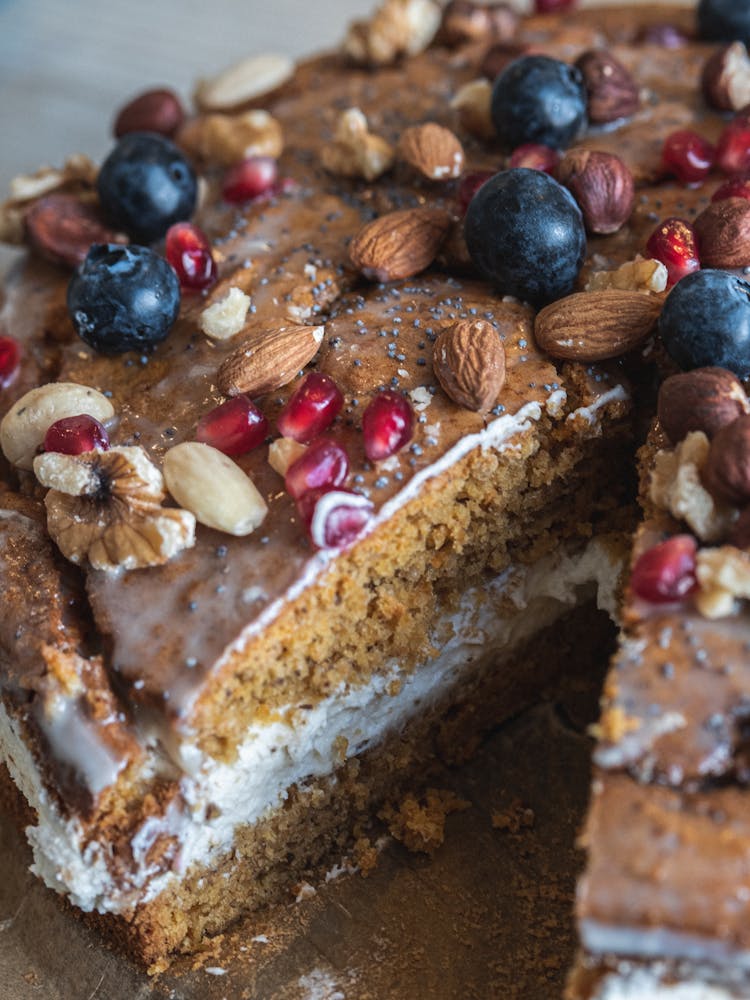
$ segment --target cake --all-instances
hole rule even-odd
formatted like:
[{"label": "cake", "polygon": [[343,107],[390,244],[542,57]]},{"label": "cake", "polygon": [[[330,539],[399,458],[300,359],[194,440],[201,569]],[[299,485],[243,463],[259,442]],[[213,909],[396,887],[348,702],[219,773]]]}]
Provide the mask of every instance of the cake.
[{"label": "cake", "polygon": [[[61,169],[18,180],[0,215],[3,237],[27,242],[33,251],[6,281],[0,348],[3,472],[0,575],[3,591],[0,740],[15,809],[34,853],[34,872],[146,964],[196,948],[243,916],[282,898],[368,832],[375,813],[394,814],[401,793],[428,779],[435,758],[461,758],[489,728],[536,700],[565,672],[602,659],[596,605],[615,613],[631,517],[635,436],[648,404],[653,332],[675,261],[642,256],[659,220],[704,215],[715,176],[697,191],[666,177],[661,153],[668,135],[695,125],[706,140],[718,137],[725,120],[705,106],[697,82],[716,46],[692,42],[693,10],[619,8],[521,20],[508,9],[453,3],[442,12],[429,0],[391,0],[349,32],[343,54],[292,66],[280,58],[253,59],[198,87],[196,114],[186,119],[172,94],[153,91],[122,109],[118,145],[100,168],[75,156]],[[524,102],[518,59],[572,90],[571,135],[514,151],[511,172],[489,180],[506,154],[489,135],[490,123]],[[594,941],[583,888],[581,983],[600,982],[585,995],[616,996],[629,948]],[[542,192],[532,244],[496,250],[477,205],[507,221],[516,190]],[[521,96],[490,105],[491,84],[501,68]],[[600,843],[596,797],[589,830],[593,886]],[[168,208],[141,197],[154,176],[169,189]],[[615,774],[635,795],[660,796],[664,789]],[[566,240],[557,248],[547,238],[553,211]],[[607,183],[607,199],[591,197],[593,171]],[[611,735],[618,708],[607,708],[601,731]],[[668,957],[657,934],[653,960]]]}]

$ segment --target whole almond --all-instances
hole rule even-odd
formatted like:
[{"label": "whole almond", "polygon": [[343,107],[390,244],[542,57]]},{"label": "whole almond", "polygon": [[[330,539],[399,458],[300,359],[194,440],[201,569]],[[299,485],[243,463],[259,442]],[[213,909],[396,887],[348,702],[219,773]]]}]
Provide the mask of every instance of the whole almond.
[{"label": "whole almond", "polygon": [[433,261],[452,223],[451,215],[442,208],[418,207],[389,213],[365,225],[354,238],[350,247],[350,257],[355,267],[366,277],[373,281],[384,282],[408,278],[426,269]]},{"label": "whole almond", "polygon": [[602,124],[633,115],[639,107],[639,95],[638,88],[629,71],[606,49],[593,49],[585,52],[578,58],[575,64],[582,74],[588,97],[588,117],[591,122]]},{"label": "whole almond", "polygon": [[226,395],[233,396],[243,393],[259,396],[288,384],[306,364],[310,362],[319,349],[324,333],[324,327],[293,325],[255,334],[228,355],[218,370],[217,379],[220,390]]},{"label": "whole almond", "polygon": [[690,431],[703,431],[710,440],[726,425],[750,412],[750,404],[742,384],[734,374],[726,369],[715,367],[706,367],[676,374],[665,379],[659,390],[657,413],[661,426],[672,444],[678,444]]},{"label": "whole almond", "polygon": [[750,201],[737,197],[720,200],[711,204],[695,219],[694,228],[697,235],[701,264],[709,268],[742,268],[750,265]]},{"label": "whole almond", "polygon": [[555,170],[556,179],[571,191],[581,209],[587,230],[595,234],[610,234],[620,229],[630,216],[635,198],[635,193],[633,177],[627,165],[617,156],[609,152],[583,149],[573,149],[566,152]]},{"label": "whole almond", "polygon": [[538,347],[551,356],[567,360],[590,362],[616,357],[629,351],[646,339],[656,323],[662,304],[662,298],[639,292],[609,289],[600,291],[575,293],[550,304],[539,312],[535,320],[534,335]]},{"label": "whole almond", "polygon": [[485,412],[492,408],[504,383],[506,370],[504,347],[497,331],[492,324],[484,320],[463,320],[443,330],[434,344],[433,366],[436,377],[446,394],[461,407],[477,412]]},{"label": "whole almond", "polygon": [[153,89],[137,95],[119,111],[113,126],[114,135],[118,138],[130,132],[139,131],[148,131],[155,132],[171,137],[184,121],[185,114],[180,100],[173,91],[166,89]]},{"label": "whole almond", "polygon": [[407,128],[401,135],[398,148],[400,156],[430,180],[448,180],[461,176],[465,160],[463,147],[457,137],[448,129],[435,123],[427,123]]}]

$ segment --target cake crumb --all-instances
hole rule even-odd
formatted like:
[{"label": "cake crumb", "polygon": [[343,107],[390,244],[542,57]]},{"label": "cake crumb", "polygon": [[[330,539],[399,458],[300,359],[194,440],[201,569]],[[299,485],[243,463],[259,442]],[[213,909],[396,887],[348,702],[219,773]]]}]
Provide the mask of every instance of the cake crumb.
[{"label": "cake crumb", "polygon": [[391,805],[386,806],[379,815],[386,822],[393,837],[401,842],[411,851],[431,854],[444,842],[445,820],[449,814],[470,808],[470,803],[461,799],[450,790],[429,788],[420,800],[410,794],[405,797],[398,808]]},{"label": "cake crumb", "polygon": [[491,815],[492,827],[501,831],[516,834],[524,830],[533,828],[535,821],[535,814],[532,808],[526,806],[518,799],[514,799],[506,810],[493,811]]},{"label": "cake crumb", "polygon": [[295,896],[295,902],[299,903],[305,900],[313,897],[317,895],[317,889],[309,883],[304,881],[295,885],[292,890]]},{"label": "cake crumb", "polygon": [[366,879],[377,866],[378,861],[379,851],[377,844],[374,845],[368,837],[361,837],[355,842],[353,850],[353,858],[357,866],[362,877]]}]

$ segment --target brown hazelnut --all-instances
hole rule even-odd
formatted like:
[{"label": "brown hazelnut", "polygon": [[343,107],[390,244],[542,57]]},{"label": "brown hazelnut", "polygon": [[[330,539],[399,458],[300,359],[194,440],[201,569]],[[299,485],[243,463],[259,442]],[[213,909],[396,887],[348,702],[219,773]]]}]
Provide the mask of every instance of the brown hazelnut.
[{"label": "brown hazelnut", "polygon": [[559,182],[569,189],[581,208],[587,230],[595,234],[606,234],[616,232],[630,216],[634,201],[634,184],[632,175],[626,164],[616,155],[601,151],[591,151],[584,149],[568,150],[557,166],[555,174]]},{"label": "brown hazelnut", "polygon": [[517,59],[524,55],[529,54],[529,50],[527,46],[510,42],[500,42],[491,46],[484,55],[480,67],[480,74],[493,82],[505,68]]},{"label": "brown hazelnut", "polygon": [[440,37],[449,45],[459,44],[469,41],[504,41],[512,38],[516,33],[520,19],[519,14],[508,5],[503,3],[491,5],[479,3],[472,0],[450,0],[444,11]]},{"label": "brown hazelnut", "polygon": [[740,41],[735,41],[730,44],[723,46],[710,56],[704,65],[701,80],[703,93],[706,101],[710,106],[719,110],[737,111],[750,101],[750,61],[745,45]]},{"label": "brown hazelnut", "polygon": [[709,268],[742,268],[750,266],[750,203],[747,199],[734,197],[714,202],[698,215],[694,222],[694,228],[697,238],[701,264]]},{"label": "brown hazelnut", "polygon": [[739,516],[732,526],[727,539],[727,543],[743,550],[750,550],[750,507],[747,507]]},{"label": "brown hazelnut", "polygon": [[710,440],[725,426],[750,412],[750,404],[744,389],[738,378],[725,368],[705,367],[667,377],[661,385],[658,398],[657,415],[662,428],[672,444],[677,445],[690,431],[703,431]]},{"label": "brown hazelnut", "polygon": [[703,471],[703,479],[707,488],[714,496],[735,506],[743,507],[750,502],[750,416],[745,415],[720,429],[712,441]]},{"label": "brown hazelnut", "polygon": [[185,116],[182,105],[176,94],[167,89],[153,89],[138,95],[120,110],[114,122],[113,131],[117,138],[134,131],[152,131],[171,137],[183,123]]},{"label": "brown hazelnut", "polygon": [[585,52],[578,58],[575,64],[582,74],[588,97],[588,118],[593,123],[605,123],[633,115],[637,111],[639,104],[639,95],[638,88],[629,71],[609,52],[603,49],[593,49]]}]

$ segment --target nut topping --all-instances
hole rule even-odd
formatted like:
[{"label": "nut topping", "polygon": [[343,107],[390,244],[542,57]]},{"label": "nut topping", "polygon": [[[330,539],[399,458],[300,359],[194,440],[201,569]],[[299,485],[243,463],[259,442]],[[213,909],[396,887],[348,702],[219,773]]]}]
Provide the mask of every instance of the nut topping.
[{"label": "nut topping", "polygon": [[715,619],[734,613],[736,600],[750,598],[750,554],[730,546],[726,545],[716,548],[704,548],[697,551],[696,572],[700,588],[694,599],[699,610],[706,618]]},{"label": "nut topping", "polygon": [[388,213],[365,225],[355,237],[350,248],[350,256],[355,267],[366,277],[373,281],[384,282],[408,278],[426,269],[433,261],[451,225],[451,216],[447,211],[437,208],[420,207]]},{"label": "nut topping", "polygon": [[576,60],[576,65],[582,73],[588,96],[588,118],[593,123],[602,124],[633,115],[638,110],[639,102],[638,88],[629,71],[607,50],[599,49],[586,51]]},{"label": "nut topping", "polygon": [[750,502],[750,416],[744,415],[717,431],[711,443],[704,471],[704,482],[712,494],[729,503],[739,506],[744,506]]},{"label": "nut topping", "polygon": [[9,199],[0,204],[0,241],[15,244],[23,244],[25,235],[24,219],[27,212],[36,200],[57,191],[64,191],[72,193],[89,193],[93,191],[98,171],[97,167],[89,158],[82,154],[77,154],[67,159],[62,169],[44,167],[32,175],[19,175],[10,182]]},{"label": "nut topping", "polygon": [[701,262],[704,267],[720,269],[741,268],[750,266],[750,200],[734,197],[712,203],[695,219],[694,228],[698,238]]},{"label": "nut topping", "polygon": [[61,263],[75,268],[83,262],[91,245],[97,243],[127,242],[126,238],[105,225],[94,204],[70,193],[54,193],[43,197],[33,203],[25,216],[25,227],[28,241],[39,254],[54,263]]},{"label": "nut topping", "polygon": [[596,234],[609,234],[617,231],[627,221],[632,211],[635,195],[633,177],[627,165],[617,156],[608,152],[574,149],[568,151],[557,166],[555,173],[557,180],[570,190],[581,208],[587,230]]},{"label": "nut topping", "polygon": [[577,293],[555,301],[540,311],[535,320],[534,335],[539,348],[554,357],[576,361],[597,361],[615,357],[633,349],[645,340],[656,323],[661,307],[661,300],[653,295],[611,289],[600,291]]},{"label": "nut topping", "polygon": [[76,456],[51,453],[40,455],[34,461],[34,471],[40,483],[49,488],[45,501],[49,533],[67,559],[76,564],[88,561],[92,568],[100,570],[133,569],[163,564],[183,549],[194,545],[195,518],[188,511],[161,507],[165,494],[162,475],[141,447],[113,447],[109,451],[84,453]]},{"label": "nut topping", "polygon": [[350,177],[360,177],[370,182],[376,179],[392,167],[394,160],[393,147],[384,139],[369,131],[367,119],[359,108],[349,108],[339,116],[331,143],[323,146],[321,153],[321,160],[325,169],[336,175]]},{"label": "nut topping", "polygon": [[722,368],[701,368],[667,377],[659,389],[657,413],[662,428],[671,442],[676,445],[691,431],[702,430],[710,440],[725,426],[732,423],[741,416],[750,413],[750,405],[742,384],[732,372]]},{"label": "nut topping", "polygon": [[631,261],[627,261],[614,270],[593,272],[590,276],[585,288],[586,291],[597,291],[609,288],[614,289],[637,291],[644,293],[654,292],[659,293],[666,290],[668,279],[668,272],[666,267],[660,260],[643,258],[639,254]]},{"label": "nut topping", "polygon": [[718,110],[729,111],[738,111],[750,102],[750,59],[745,45],[740,41],[735,41],[730,44],[719,48],[704,64],[702,76],[702,88],[707,103]]},{"label": "nut topping", "polygon": [[402,55],[415,55],[427,48],[439,28],[442,16],[440,8],[433,0],[385,0],[368,21],[358,21],[351,25],[343,45],[344,51],[355,63],[376,67],[391,64]]},{"label": "nut topping", "polygon": [[200,317],[201,330],[209,337],[215,340],[224,340],[229,339],[239,333],[243,329],[252,298],[236,286],[231,286],[223,297],[215,301],[204,309]]},{"label": "nut topping", "polygon": [[515,35],[519,22],[519,14],[508,5],[504,3],[489,5],[468,0],[450,0],[444,11],[441,29],[441,37],[449,46],[468,41],[508,40]]},{"label": "nut topping", "polygon": [[483,413],[492,408],[505,381],[505,350],[496,329],[489,322],[482,320],[469,321],[463,320],[445,329],[438,337],[434,345],[433,364],[435,374],[446,394],[459,405],[470,410]]},{"label": "nut topping", "polygon": [[194,156],[216,162],[228,168],[249,157],[270,157],[275,160],[282,154],[284,144],[282,128],[278,121],[265,110],[253,109],[239,114],[209,114],[197,117],[184,125],[177,137],[179,144]]},{"label": "nut topping", "polygon": [[455,135],[448,129],[432,122],[407,128],[402,134],[399,143],[399,154],[428,179],[438,181],[452,179],[461,176],[465,159],[463,147]]},{"label": "nut topping", "polygon": [[324,335],[324,326],[291,325],[255,334],[228,356],[219,368],[217,379],[221,392],[230,397],[245,392],[251,396],[259,396],[288,384],[317,353]]},{"label": "nut topping", "polygon": [[480,78],[464,85],[460,88],[452,99],[450,105],[457,112],[460,125],[470,134],[478,138],[491,139],[497,136],[491,113],[492,84],[486,78]]},{"label": "nut topping", "polygon": [[202,111],[227,111],[267,94],[278,88],[292,77],[294,70],[294,62],[288,57],[276,54],[263,54],[249,57],[233,65],[211,79],[200,82],[195,93],[196,104]]}]

